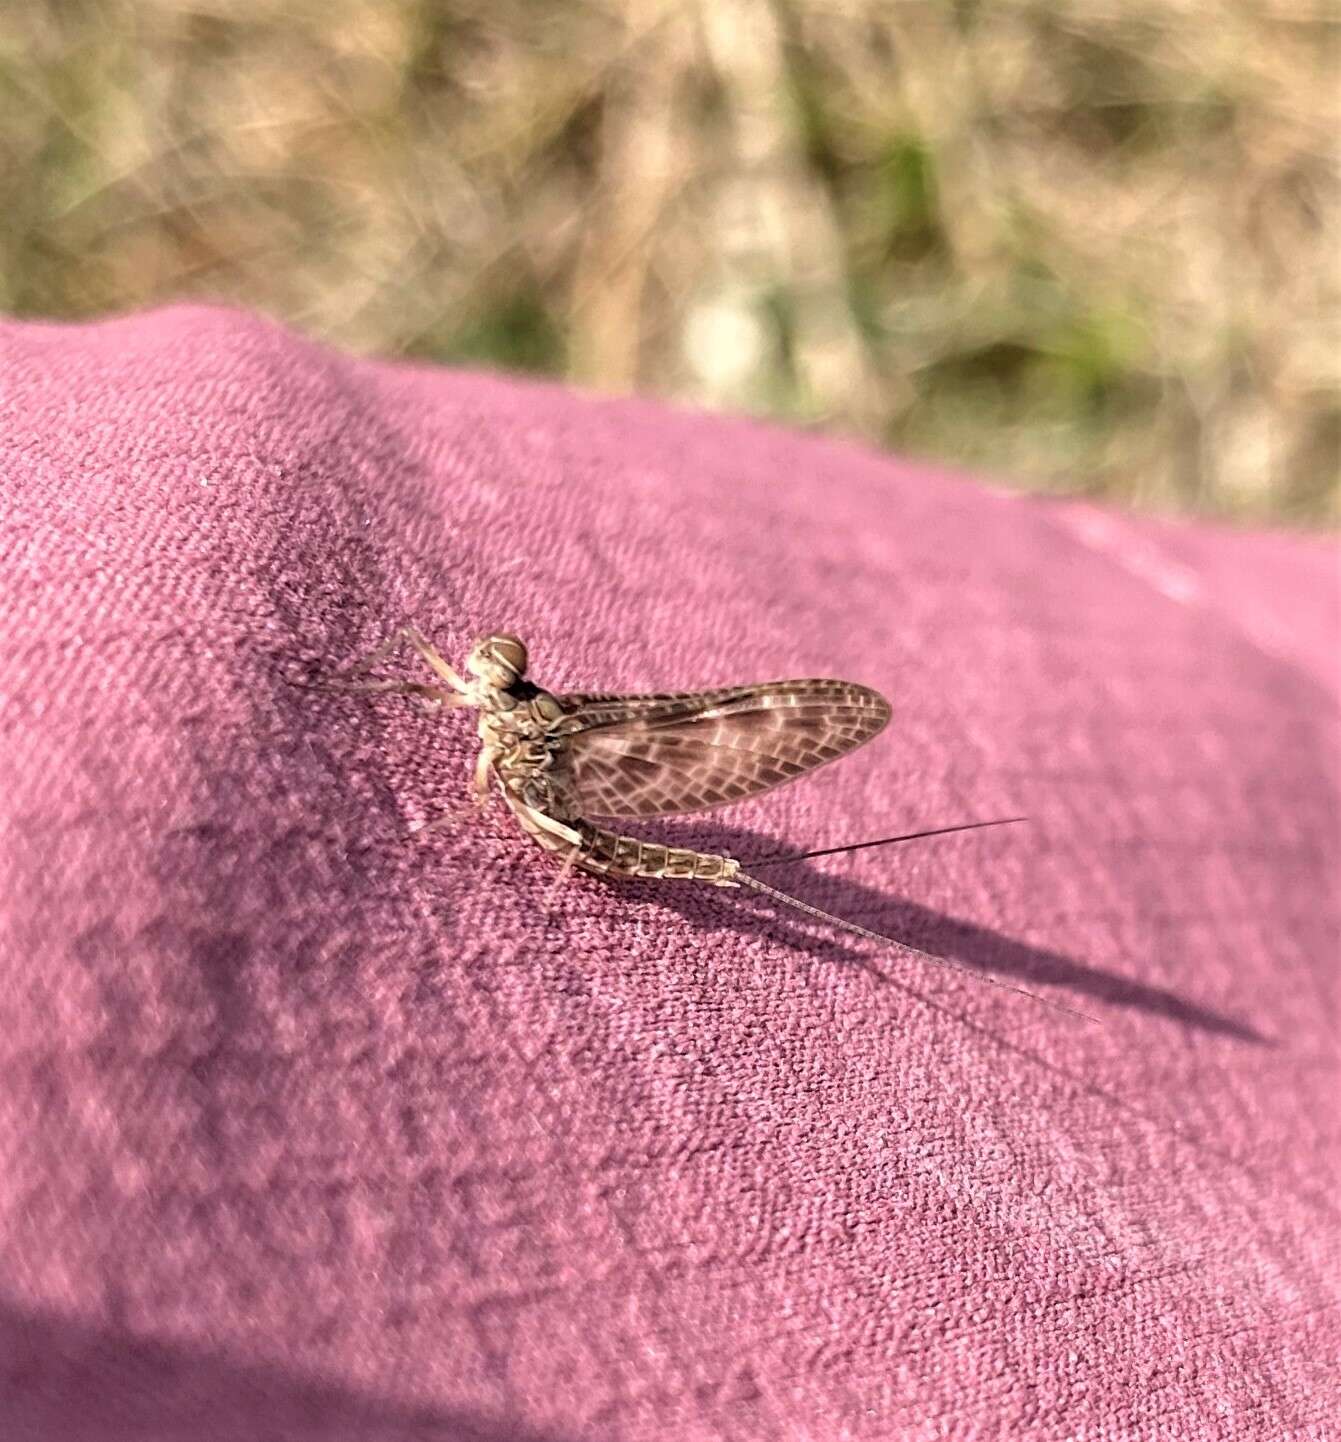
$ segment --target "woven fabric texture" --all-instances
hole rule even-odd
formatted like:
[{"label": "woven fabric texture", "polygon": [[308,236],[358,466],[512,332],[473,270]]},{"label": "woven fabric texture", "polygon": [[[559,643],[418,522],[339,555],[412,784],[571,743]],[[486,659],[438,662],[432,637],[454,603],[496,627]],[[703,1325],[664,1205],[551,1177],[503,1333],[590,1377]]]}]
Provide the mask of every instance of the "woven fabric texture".
[{"label": "woven fabric texture", "polygon": [[[0,336],[0,1434],[11,1440],[597,1439],[1324,1438],[1338,1435],[1337,1356],[1338,584],[1330,542],[1133,520],[1083,503],[1033,500],[817,438],[500,378],[352,361],[241,313],[179,308],[85,327],[5,325]],[[889,730],[853,757],[753,803],[640,830],[744,858],[1023,812],[1030,822],[772,870],[766,878],[811,903],[1097,1015],[1093,1026],[738,892],[573,876],[547,898],[556,868],[495,809],[466,809],[474,720],[294,684],[349,660],[412,620],[458,663],[475,634],[512,629],[530,643],[533,678],[553,690],[655,690],[825,674],[876,686],[895,708]]]}]

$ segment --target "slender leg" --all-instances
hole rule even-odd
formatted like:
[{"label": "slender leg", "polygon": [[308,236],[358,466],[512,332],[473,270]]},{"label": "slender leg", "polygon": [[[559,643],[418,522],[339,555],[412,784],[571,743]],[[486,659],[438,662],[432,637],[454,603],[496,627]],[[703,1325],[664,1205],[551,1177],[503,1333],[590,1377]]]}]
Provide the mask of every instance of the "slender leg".
[{"label": "slender leg", "polygon": [[[419,836],[450,823],[475,819],[471,813],[487,809],[491,796],[492,765],[494,757],[493,748],[486,746],[482,750],[476,764],[472,786],[472,797],[473,807],[469,805],[453,808],[430,820],[411,823],[409,829],[413,835]],[[462,704],[459,698],[453,698],[446,704]]]},{"label": "slender leg", "polygon": [[454,691],[464,696],[470,694],[470,686],[415,627],[407,625],[399,629],[375,648],[343,671],[336,673],[337,678],[351,680],[366,673],[404,644],[409,643],[425,662]]},{"label": "slender leg", "polygon": [[451,824],[459,823],[467,819],[467,807],[457,807],[440,814],[430,820],[411,823],[408,829],[411,834],[417,838],[425,835],[430,832]]},{"label": "slender leg", "polygon": [[486,809],[491,796],[490,781],[494,756],[493,747],[485,746],[481,751],[476,763],[473,781],[474,800],[481,810]]},{"label": "slender leg", "polygon": [[402,627],[399,634],[413,646],[424,661],[456,691],[464,695],[471,694],[471,687],[441,655],[433,645],[413,626]]},{"label": "slender leg", "polygon": [[567,854],[556,877],[546,892],[542,904],[542,909],[548,918],[550,914],[550,906],[555,896],[572,871],[581,851],[581,847],[575,846]]},{"label": "slender leg", "polygon": [[332,691],[383,694],[407,694],[421,696],[441,707],[451,708],[465,706],[470,704],[467,698],[445,688],[429,684],[403,680],[379,679],[365,681],[345,680],[338,674],[319,682],[317,689]]}]

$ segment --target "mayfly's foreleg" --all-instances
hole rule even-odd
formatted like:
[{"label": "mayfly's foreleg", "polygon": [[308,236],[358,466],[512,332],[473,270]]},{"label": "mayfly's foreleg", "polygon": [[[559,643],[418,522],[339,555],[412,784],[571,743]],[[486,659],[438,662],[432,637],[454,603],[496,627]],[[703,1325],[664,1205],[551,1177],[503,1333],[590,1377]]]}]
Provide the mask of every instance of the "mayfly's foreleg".
[{"label": "mayfly's foreleg", "polygon": [[[415,627],[407,625],[400,628],[384,641],[335,678],[351,682],[364,675],[404,644],[410,644],[425,662],[458,696],[465,698],[471,695],[470,686],[427,639]],[[369,683],[362,689],[375,690],[398,689],[439,696],[447,704],[467,704],[463,701],[450,700],[442,687],[428,687],[412,682]]]},{"label": "mayfly's foreleg", "polygon": [[459,707],[469,704],[466,698],[441,686],[404,680],[382,679],[363,680],[346,679],[344,673],[337,673],[331,677],[323,678],[318,684],[318,689],[334,691],[381,694],[406,694],[422,696],[440,707]]},{"label": "mayfly's foreleg", "polygon": [[491,793],[491,780],[494,757],[494,748],[485,745],[481,751],[475,766],[472,786],[473,798],[481,810],[487,807]]}]

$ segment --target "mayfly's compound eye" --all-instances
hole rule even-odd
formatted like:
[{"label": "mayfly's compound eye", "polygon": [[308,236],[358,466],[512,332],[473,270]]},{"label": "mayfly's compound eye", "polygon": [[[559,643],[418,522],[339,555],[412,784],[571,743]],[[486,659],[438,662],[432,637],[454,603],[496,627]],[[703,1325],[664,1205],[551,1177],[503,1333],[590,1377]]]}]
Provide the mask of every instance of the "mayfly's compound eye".
[{"label": "mayfly's compound eye", "polygon": [[467,660],[467,670],[497,689],[506,690],[525,674],[528,660],[526,648],[523,642],[515,636],[507,634],[494,634],[482,638],[476,642]]}]

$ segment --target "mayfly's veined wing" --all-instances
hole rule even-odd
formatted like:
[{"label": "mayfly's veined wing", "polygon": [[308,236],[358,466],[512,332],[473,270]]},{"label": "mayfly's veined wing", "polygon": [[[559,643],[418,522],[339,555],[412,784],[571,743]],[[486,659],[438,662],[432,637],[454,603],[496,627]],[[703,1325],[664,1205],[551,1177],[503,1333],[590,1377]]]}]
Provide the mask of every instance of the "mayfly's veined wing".
[{"label": "mayfly's veined wing", "polygon": [[843,756],[876,736],[889,720],[890,709],[883,697],[868,688],[836,680],[797,680],[667,696],[572,696],[559,698],[569,717],[557,728],[567,733],[562,762],[569,787],[582,813],[610,817],[646,817],[693,812],[714,808],[761,794]]}]

